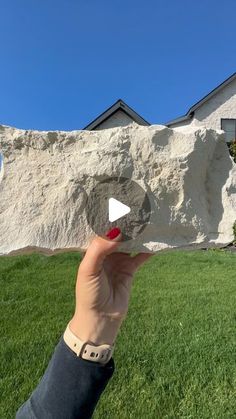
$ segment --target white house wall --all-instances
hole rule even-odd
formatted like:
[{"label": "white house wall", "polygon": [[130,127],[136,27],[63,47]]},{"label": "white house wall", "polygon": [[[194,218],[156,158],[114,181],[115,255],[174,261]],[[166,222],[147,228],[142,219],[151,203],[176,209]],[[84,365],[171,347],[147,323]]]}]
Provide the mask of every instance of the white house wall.
[{"label": "white house wall", "polygon": [[124,126],[128,125],[133,122],[133,119],[130,117],[124,112],[120,110],[117,110],[114,114],[109,117],[106,121],[102,122],[99,126],[95,128],[95,130],[99,130],[103,129],[112,128],[120,126]]}]

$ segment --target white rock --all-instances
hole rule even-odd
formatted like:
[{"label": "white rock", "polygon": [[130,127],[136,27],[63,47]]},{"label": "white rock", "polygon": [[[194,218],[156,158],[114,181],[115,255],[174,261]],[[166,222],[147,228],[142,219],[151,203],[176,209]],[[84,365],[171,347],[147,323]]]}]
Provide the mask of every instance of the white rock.
[{"label": "white rock", "polygon": [[3,156],[3,166],[0,177],[0,254],[8,254],[25,253],[35,247],[44,253],[86,249],[91,238],[95,234],[87,223],[83,208],[84,200],[83,187],[88,194],[96,183],[105,176],[121,176],[130,178],[138,183],[147,191],[152,207],[152,214],[149,225],[136,239],[121,243],[120,251],[139,251],[154,252],[178,247],[188,249],[201,247],[222,246],[233,241],[233,224],[236,218],[236,166],[229,154],[222,131],[216,131],[199,127],[190,127],[170,129],[162,125],[140,126],[134,123],[128,126],[96,131],[47,132],[21,130],[5,126],[0,126],[0,151]]}]

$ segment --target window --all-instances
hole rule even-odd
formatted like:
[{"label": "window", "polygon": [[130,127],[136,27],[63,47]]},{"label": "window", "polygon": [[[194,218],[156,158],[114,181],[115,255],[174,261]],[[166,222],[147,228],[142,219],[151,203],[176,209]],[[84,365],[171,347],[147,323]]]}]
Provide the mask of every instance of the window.
[{"label": "window", "polygon": [[226,140],[227,142],[231,142],[232,140],[236,139],[236,119],[221,119],[221,129],[225,131],[226,136]]}]

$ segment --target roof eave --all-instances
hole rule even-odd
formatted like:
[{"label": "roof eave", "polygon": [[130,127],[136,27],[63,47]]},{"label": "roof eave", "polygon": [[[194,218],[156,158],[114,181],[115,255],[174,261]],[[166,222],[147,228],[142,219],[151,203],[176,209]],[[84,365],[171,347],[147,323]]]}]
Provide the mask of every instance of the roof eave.
[{"label": "roof eave", "polygon": [[166,125],[168,127],[177,123],[185,122],[186,121],[192,119],[193,115],[193,114],[187,114],[185,115],[180,117],[173,120],[169,121],[168,122],[163,125]]},{"label": "roof eave", "polygon": [[189,113],[193,112],[199,107],[207,101],[213,96],[220,90],[224,87],[225,87],[235,79],[236,79],[236,72],[230,76],[223,82],[211,91],[200,100],[191,107],[188,111],[186,115],[191,114]]},{"label": "roof eave", "polygon": [[177,118],[174,120],[170,121],[165,124],[167,126],[173,125],[176,123],[184,122],[185,121],[192,118],[196,109],[200,107],[202,105],[218,92],[220,90],[224,87],[228,85],[230,83],[235,79],[236,79],[236,72],[235,72],[230,76],[223,82],[211,91],[200,100],[192,106],[184,116]]},{"label": "roof eave", "polygon": [[126,104],[123,100],[120,99],[116,102],[94,120],[85,127],[84,126],[83,130],[92,130],[96,128],[102,123],[115,113],[118,109],[120,109],[133,119],[136,122],[141,125],[150,125],[150,123],[143,118],[136,112]]}]

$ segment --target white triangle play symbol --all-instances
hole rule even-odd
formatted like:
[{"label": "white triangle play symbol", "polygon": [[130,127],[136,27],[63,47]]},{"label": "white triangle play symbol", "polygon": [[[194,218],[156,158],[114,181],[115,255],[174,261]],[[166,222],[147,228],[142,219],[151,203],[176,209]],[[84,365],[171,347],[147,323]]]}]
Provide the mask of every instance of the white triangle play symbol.
[{"label": "white triangle play symbol", "polygon": [[109,201],[109,221],[111,222],[115,221],[120,218],[124,216],[129,213],[131,209],[127,206],[119,201],[113,198],[110,198]]}]

